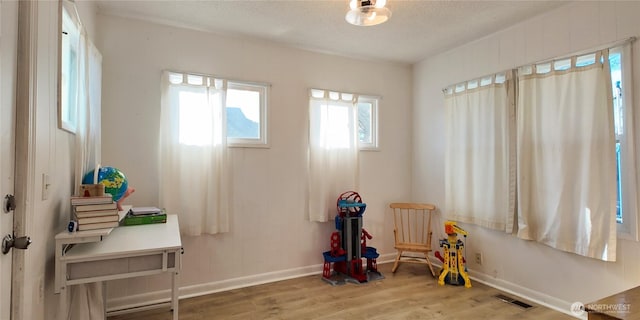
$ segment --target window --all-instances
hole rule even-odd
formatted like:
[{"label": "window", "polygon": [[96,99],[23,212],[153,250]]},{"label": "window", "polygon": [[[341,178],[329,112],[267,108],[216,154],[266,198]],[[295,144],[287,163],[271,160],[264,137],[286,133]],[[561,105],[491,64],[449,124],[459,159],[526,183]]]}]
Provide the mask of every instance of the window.
[{"label": "window", "polygon": [[[522,239],[534,240],[561,250],[607,261],[616,261],[616,237],[637,239],[637,202],[633,121],[629,86],[630,46],[625,44],[624,48],[606,49],[587,54],[529,65],[517,69],[517,87],[506,92],[509,104],[515,101],[515,118],[510,107],[497,115],[495,119],[478,118],[489,114],[480,106],[496,104],[496,93],[487,95],[489,102],[483,101],[482,81],[470,81],[447,89],[445,99],[447,110],[447,146],[445,179],[448,216],[457,215],[456,211],[469,212],[484,226],[486,221],[477,204],[466,210],[456,210],[453,202],[464,204],[475,200],[476,189],[484,200],[488,197],[482,188],[488,184],[495,190],[496,183],[467,174],[456,180],[456,174],[470,167],[473,173],[487,171],[492,163],[502,164],[500,172],[516,173],[514,177],[517,184],[517,236]],[[465,156],[463,152],[479,150],[483,155],[507,142],[514,147],[507,153],[508,158],[500,158],[502,152],[487,161],[477,156]],[[496,122],[511,120],[505,133],[498,132],[495,140],[483,130],[486,124],[497,130]],[[481,180],[481,186],[465,193],[465,189],[448,187],[454,184],[465,187]],[[459,160],[472,158],[474,163],[468,164]],[[477,170],[472,167],[481,161],[485,161]],[[515,158],[515,166],[504,165]],[[511,189],[499,193],[513,195]],[[467,101],[471,108],[461,108]],[[498,182],[508,182],[505,175]],[[475,148],[478,141],[484,149]],[[463,139],[453,140],[460,135]],[[617,225],[618,233],[612,228]]]},{"label": "window", "polygon": [[229,146],[267,146],[267,127],[266,114],[268,85],[224,80],[207,76],[169,72],[168,81],[180,90],[176,95],[178,101],[179,135],[180,143],[188,145],[206,145],[214,143],[211,132],[212,128],[209,124],[213,116],[222,119],[223,114],[213,114],[212,103],[222,103],[221,97],[226,97],[224,103],[224,116],[226,120],[223,132]]},{"label": "window", "polygon": [[618,224],[623,222],[622,195],[620,149],[620,142],[623,135],[623,131],[624,127],[623,122],[623,114],[621,69],[620,52],[612,50],[609,57],[610,63],[613,100],[614,128],[616,143],[616,167],[618,187],[616,216]]},{"label": "window", "polygon": [[[225,81],[206,76],[171,72],[164,72],[161,84],[162,91],[161,102],[159,146],[159,169],[161,180],[167,182],[159,184],[159,204],[169,211],[181,212],[180,222],[181,232],[188,235],[212,234],[228,231],[230,177],[227,155],[227,140],[225,134],[224,109]],[[186,203],[189,210],[183,210]]]},{"label": "window", "polygon": [[472,80],[447,88],[445,92],[446,137],[445,168],[445,206],[447,210],[447,218],[461,222],[472,223],[496,230],[513,231],[513,215],[515,203],[515,186],[514,171],[508,170],[514,161],[509,152],[513,150],[508,129],[512,128],[509,115],[514,114],[512,98],[508,93],[513,91],[513,74],[509,72]]},{"label": "window", "polygon": [[631,108],[629,108],[631,101],[630,92],[625,89],[630,82],[630,49],[628,43],[627,45],[610,49],[609,57],[611,72],[611,83],[613,99],[613,114],[614,124],[616,161],[617,195],[617,206],[616,219],[618,223],[618,234],[620,238],[624,238],[638,240],[637,211],[637,189],[635,179],[635,155],[633,143],[633,132]]},{"label": "window", "polygon": [[327,116],[331,117],[327,122],[334,126],[339,126],[343,119],[346,119],[348,113],[345,111],[341,113],[338,110],[345,107],[345,102],[349,102],[349,106],[355,106],[357,111],[357,128],[358,150],[378,150],[378,105],[379,97],[373,96],[359,95],[348,93],[343,93],[318,89],[311,89],[310,93],[312,101],[318,101],[323,100],[327,101],[329,110]]},{"label": "window", "polygon": [[310,91],[309,108],[308,192],[308,213],[310,221],[327,222],[335,212],[335,195],[348,190],[357,190],[358,184],[359,162],[358,158],[359,152],[356,96],[349,93],[313,89]]},{"label": "window", "polygon": [[59,127],[70,132],[75,132],[77,124],[78,92],[79,80],[78,76],[79,68],[78,64],[79,40],[79,30],[74,20],[70,15],[66,7],[62,7],[62,25],[60,65],[60,100],[58,109],[59,115]]},{"label": "window", "polygon": [[232,146],[265,146],[267,143],[266,109],[267,93],[267,85],[236,82],[229,81],[227,85],[226,98],[227,137],[228,143]]},{"label": "window", "polygon": [[378,98],[366,96],[359,96],[357,101],[358,113],[358,128],[359,148],[362,150],[376,150],[378,147],[378,134],[377,130],[378,124],[377,120],[378,116]]},{"label": "window", "polygon": [[[178,126],[179,130],[178,137],[179,143],[184,145],[199,146],[205,146],[214,144],[213,126],[210,121],[214,115],[213,109],[209,103],[215,103],[210,101],[206,92],[197,90],[191,90],[186,89],[178,92]],[[213,92],[208,95],[218,95],[221,93]],[[214,97],[211,101],[218,101]]]}]

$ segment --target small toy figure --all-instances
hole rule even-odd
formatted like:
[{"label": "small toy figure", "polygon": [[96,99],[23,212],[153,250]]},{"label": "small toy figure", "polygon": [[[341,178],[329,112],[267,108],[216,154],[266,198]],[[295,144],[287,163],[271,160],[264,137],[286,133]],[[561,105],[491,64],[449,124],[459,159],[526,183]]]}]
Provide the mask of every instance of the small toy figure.
[{"label": "small toy figure", "polygon": [[454,285],[463,285],[467,288],[471,288],[471,283],[466,270],[465,259],[463,254],[464,242],[457,238],[457,234],[462,234],[466,240],[468,234],[465,230],[456,225],[454,221],[445,221],[445,232],[449,238],[440,240],[440,246],[443,247],[444,257],[440,256],[438,252],[436,252],[436,256],[443,262],[443,268],[438,280],[438,285],[444,285],[446,283]]}]

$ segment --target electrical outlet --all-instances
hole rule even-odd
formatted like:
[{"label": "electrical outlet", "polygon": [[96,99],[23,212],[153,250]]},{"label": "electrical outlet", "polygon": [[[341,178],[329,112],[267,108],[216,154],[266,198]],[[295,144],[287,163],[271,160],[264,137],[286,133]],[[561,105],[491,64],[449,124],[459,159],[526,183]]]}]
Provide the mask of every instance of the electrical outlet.
[{"label": "electrical outlet", "polygon": [[476,253],[475,254],[475,263],[478,265],[482,265],[483,259],[482,253],[480,252]]}]

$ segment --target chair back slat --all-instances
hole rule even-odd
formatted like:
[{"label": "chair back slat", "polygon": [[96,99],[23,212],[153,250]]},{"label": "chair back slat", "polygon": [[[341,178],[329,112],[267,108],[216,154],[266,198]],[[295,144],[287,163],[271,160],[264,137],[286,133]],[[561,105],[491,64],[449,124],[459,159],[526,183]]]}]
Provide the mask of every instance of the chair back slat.
[{"label": "chair back slat", "polygon": [[412,203],[392,203],[390,206],[393,210],[396,233],[396,240],[401,243],[410,244],[414,244],[431,245],[431,229],[432,213],[435,209],[435,206],[430,204]]},{"label": "chair back slat", "polygon": [[[400,262],[421,263],[427,264],[432,275],[437,276],[427,254],[432,251],[431,245],[432,233],[432,216],[436,209],[436,205],[421,203],[391,203],[390,207],[392,210],[394,222],[394,234],[395,246],[397,253],[392,272],[396,271]],[[416,261],[417,256],[414,254],[420,254],[424,257]],[[412,253],[413,255],[405,255],[405,253]]]}]

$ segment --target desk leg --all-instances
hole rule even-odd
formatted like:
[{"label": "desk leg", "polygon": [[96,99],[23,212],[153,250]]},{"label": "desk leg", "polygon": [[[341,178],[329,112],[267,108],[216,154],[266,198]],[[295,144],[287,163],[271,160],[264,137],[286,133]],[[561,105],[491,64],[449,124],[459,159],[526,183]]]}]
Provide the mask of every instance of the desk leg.
[{"label": "desk leg", "polygon": [[174,271],[172,275],[172,304],[173,320],[178,320],[178,290],[178,272]]},{"label": "desk leg", "polygon": [[61,290],[59,295],[60,297],[59,306],[60,310],[59,311],[59,315],[58,319],[69,319],[69,312],[70,314],[69,305],[69,300],[68,293],[70,289],[70,287],[66,287]]},{"label": "desk leg", "polygon": [[62,283],[66,280],[66,266],[67,268],[66,262],[62,262],[61,259],[65,244],[63,241],[56,240],[55,249],[56,250],[55,255],[55,286],[54,291],[56,294],[61,292],[61,290],[67,285]]},{"label": "desk leg", "polygon": [[102,294],[103,305],[104,315],[104,319],[106,320],[107,318],[107,295],[106,282],[104,281],[100,281],[99,284],[101,286]]}]

